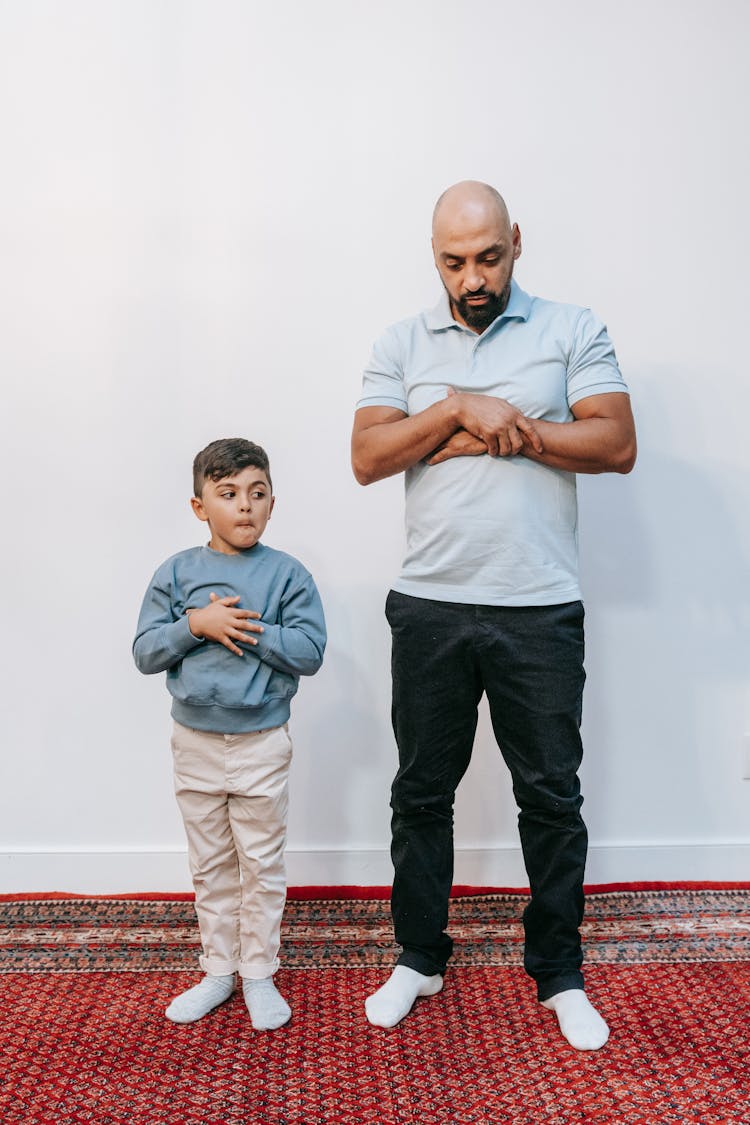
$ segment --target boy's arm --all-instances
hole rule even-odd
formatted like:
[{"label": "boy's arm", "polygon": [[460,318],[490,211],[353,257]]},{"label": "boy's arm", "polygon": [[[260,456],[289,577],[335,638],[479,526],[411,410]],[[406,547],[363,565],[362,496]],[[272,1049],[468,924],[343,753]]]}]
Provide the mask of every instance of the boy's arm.
[{"label": "boy's arm", "polygon": [[281,603],[279,624],[262,621],[263,633],[256,636],[257,642],[252,648],[252,653],[261,660],[277,670],[297,676],[314,674],[321,666],[326,643],[326,629],[322,603],[313,579],[308,575],[302,584],[294,586],[284,593]]},{"label": "boy's arm", "polygon": [[157,572],[144,597],[133,647],[133,654],[137,668],[144,674],[152,674],[166,670],[178,662],[203,641],[191,632],[187,615],[175,620],[172,608],[172,597],[169,583]]}]

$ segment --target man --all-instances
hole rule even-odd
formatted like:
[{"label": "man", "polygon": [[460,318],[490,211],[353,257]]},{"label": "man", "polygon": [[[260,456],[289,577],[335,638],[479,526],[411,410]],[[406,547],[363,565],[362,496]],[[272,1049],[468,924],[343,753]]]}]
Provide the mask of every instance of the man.
[{"label": "man", "polygon": [[375,345],[354,423],[351,454],[355,476],[362,485],[406,471],[407,558],[385,606],[393,637],[393,720],[400,762],[392,790],[393,921],[402,952],[390,979],[365,1002],[372,1024],[391,1028],[408,1013],[417,998],[438,993],[453,945],[446,929],[453,870],[453,805],[457,786],[469,764],[481,695],[487,693],[495,736],[511,773],[531,898],[524,914],[526,971],[535,979],[539,1001],[556,1013],[564,1037],[579,1050],[598,1049],[608,1039],[608,1027],[584,993],[580,934],[587,839],[577,773],[582,753],[579,731],[583,682],[583,613],[577,576],[576,473],[630,472],[636,456],[635,434],[629,399],[606,329],[589,310],[530,298],[511,278],[521,250],[521,234],[494,187],[471,181],[452,186],[438,199],[433,218],[433,255],[446,292],[436,308],[391,327]]}]

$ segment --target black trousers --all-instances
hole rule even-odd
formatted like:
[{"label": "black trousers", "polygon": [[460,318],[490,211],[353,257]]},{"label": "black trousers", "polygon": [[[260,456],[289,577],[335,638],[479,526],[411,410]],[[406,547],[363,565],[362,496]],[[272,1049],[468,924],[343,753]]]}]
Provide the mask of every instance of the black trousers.
[{"label": "black trousers", "polygon": [[495,736],[510,773],[519,810],[518,824],[532,899],[523,914],[525,937],[524,967],[537,983],[538,999],[543,1000],[565,989],[582,988],[580,928],[583,912],[583,881],[588,836],[580,812],[582,801],[577,773],[582,757],[580,726],[584,672],[583,605],[579,602],[539,607],[501,607],[440,602],[389,592],[385,611],[392,631],[393,724],[401,762],[392,789],[392,856],[395,872],[391,906],[396,940],[403,948],[398,962],[427,975],[444,972],[454,944],[446,931],[453,872],[453,809],[456,789],[470,762],[477,722],[477,706],[486,691]]}]

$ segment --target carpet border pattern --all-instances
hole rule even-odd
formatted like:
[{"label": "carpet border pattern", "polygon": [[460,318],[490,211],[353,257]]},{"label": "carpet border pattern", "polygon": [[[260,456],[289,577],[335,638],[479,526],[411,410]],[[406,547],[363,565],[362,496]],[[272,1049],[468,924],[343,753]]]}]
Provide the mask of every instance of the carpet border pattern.
[{"label": "carpet border pattern", "polygon": [[[0,903],[0,973],[164,972],[180,972],[197,968],[199,939],[191,895],[147,897],[5,897]],[[692,887],[604,891],[589,893],[582,933],[587,965],[750,961],[750,887]],[[282,963],[285,970],[389,966],[396,956],[387,899],[380,897],[299,897],[292,892],[287,904],[283,929]],[[528,896],[521,892],[490,892],[456,896],[451,902],[449,929],[455,941],[453,966],[508,966],[521,964],[523,939],[521,916]]]}]

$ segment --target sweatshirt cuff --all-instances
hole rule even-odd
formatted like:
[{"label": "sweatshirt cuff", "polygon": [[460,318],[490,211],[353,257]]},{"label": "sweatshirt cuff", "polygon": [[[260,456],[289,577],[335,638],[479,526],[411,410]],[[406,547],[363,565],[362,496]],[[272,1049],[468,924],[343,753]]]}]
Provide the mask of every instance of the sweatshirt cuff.
[{"label": "sweatshirt cuff", "polygon": [[188,616],[186,615],[172,625],[169,636],[169,646],[176,655],[183,656],[199,645],[205,642],[205,637],[198,638],[190,631]]}]

